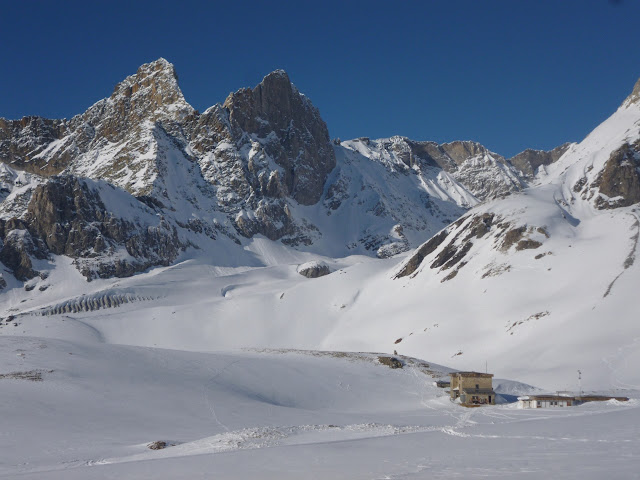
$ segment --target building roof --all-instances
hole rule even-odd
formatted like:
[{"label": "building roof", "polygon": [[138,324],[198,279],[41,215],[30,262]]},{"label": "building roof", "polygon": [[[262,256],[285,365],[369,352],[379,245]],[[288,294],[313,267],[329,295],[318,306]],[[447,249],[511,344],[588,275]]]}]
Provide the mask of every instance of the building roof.
[{"label": "building roof", "polygon": [[627,397],[608,396],[602,395],[582,395],[580,396],[575,396],[576,400],[583,402],[598,401],[607,401],[613,399],[619,401],[627,401],[630,399]]},{"label": "building roof", "polygon": [[494,376],[493,374],[475,372],[473,371],[463,371],[459,372],[453,372],[449,374],[452,377],[456,376],[465,377],[473,377],[490,378]]},{"label": "building roof", "polygon": [[598,395],[583,395],[569,396],[562,394],[541,394],[537,395],[530,395],[518,397],[518,400],[543,400],[541,401],[571,400],[580,402],[603,401],[613,400],[622,401],[629,401],[628,397],[621,397]]},{"label": "building roof", "polygon": [[557,401],[555,400],[561,401],[574,400],[576,398],[564,395],[548,394],[541,394],[539,395],[530,395],[518,397],[518,400],[532,400],[553,401]]}]

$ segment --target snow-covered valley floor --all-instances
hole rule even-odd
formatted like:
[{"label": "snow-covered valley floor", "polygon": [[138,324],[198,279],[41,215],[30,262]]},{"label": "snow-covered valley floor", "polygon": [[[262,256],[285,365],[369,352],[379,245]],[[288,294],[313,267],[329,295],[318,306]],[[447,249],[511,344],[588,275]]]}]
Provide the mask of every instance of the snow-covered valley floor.
[{"label": "snow-covered valley floor", "polygon": [[[378,363],[376,355],[274,350],[203,353],[99,343],[81,328],[72,340],[18,336],[0,336],[0,398],[0,476],[4,478],[54,478],[77,479],[104,478],[262,478],[266,479],[335,478],[353,479],[487,477],[512,478],[601,478],[615,471],[618,478],[635,478],[638,466],[637,438],[640,413],[637,391],[626,404],[613,401],[560,409],[518,410],[513,403],[469,410],[451,403],[443,390],[434,386],[434,377],[444,376],[449,369],[404,357],[404,369],[392,369]],[[527,385],[497,380],[493,386],[507,396],[527,392]],[[147,445],[158,440],[173,446],[151,451]]]}]

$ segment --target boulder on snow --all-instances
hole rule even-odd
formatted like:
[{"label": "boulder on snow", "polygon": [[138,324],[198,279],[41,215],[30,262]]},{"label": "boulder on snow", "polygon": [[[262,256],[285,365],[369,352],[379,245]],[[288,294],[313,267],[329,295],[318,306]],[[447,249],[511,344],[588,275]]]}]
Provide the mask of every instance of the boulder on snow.
[{"label": "boulder on snow", "polygon": [[312,261],[299,265],[297,269],[298,273],[308,278],[316,278],[321,277],[327,275],[331,272],[329,266],[322,262]]},{"label": "boulder on snow", "polygon": [[403,363],[398,359],[394,357],[384,356],[378,356],[378,361],[382,364],[387,366],[393,369],[402,368],[403,368]]}]

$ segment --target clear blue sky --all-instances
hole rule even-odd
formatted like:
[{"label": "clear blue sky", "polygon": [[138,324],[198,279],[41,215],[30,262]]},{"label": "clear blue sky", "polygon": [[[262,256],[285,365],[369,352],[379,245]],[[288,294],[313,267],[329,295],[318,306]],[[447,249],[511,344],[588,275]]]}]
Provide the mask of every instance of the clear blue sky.
[{"label": "clear blue sky", "polygon": [[421,140],[449,141],[457,139],[473,139],[508,157],[528,147],[549,149],[566,141],[578,141],[616,109],[640,76],[640,2],[635,0],[478,1],[297,1],[153,2],[131,1],[0,1],[0,117],[15,118],[34,114],[54,118],[72,117],[112,92],[114,85],[142,64],[162,56],[175,64],[185,98],[199,111],[223,100],[230,91],[257,84],[266,73],[283,67],[297,86],[319,108],[332,137],[351,138],[359,136],[380,137],[398,134]]}]

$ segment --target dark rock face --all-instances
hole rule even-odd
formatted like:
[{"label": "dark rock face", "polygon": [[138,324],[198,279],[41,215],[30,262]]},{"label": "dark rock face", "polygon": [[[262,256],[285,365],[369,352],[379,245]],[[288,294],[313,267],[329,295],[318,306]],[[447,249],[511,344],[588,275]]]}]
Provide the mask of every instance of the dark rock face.
[{"label": "dark rock face", "polygon": [[223,105],[229,112],[229,120],[235,137],[241,136],[243,132],[264,139],[274,132],[275,138],[265,144],[264,149],[284,171],[283,183],[288,194],[301,204],[308,205],[317,203],[321,196],[328,173],[335,167],[336,161],[326,125],[313,105],[297,91],[284,71],[279,70],[267,75],[261,83],[253,89],[243,89],[230,95]]},{"label": "dark rock face", "polygon": [[[495,216],[493,213],[484,213],[482,214],[473,216],[466,226],[451,239],[451,241],[441,250],[432,263],[430,268],[437,268],[442,267],[443,271],[451,268],[460,262],[467,254],[473,245],[470,239],[477,238],[481,238],[489,232],[494,224]],[[409,260],[405,263],[400,271],[395,277],[397,279],[414,273],[422,263],[425,258],[432,253],[446,240],[453,230],[461,227],[470,217],[463,217],[446,229],[437,234],[419,248]],[[444,279],[449,280],[453,278],[457,275],[457,270]],[[463,233],[467,233],[464,238],[458,245],[457,240]]]},{"label": "dark rock face", "polygon": [[[67,256],[76,259],[82,274],[89,279],[96,277],[128,276],[156,265],[169,265],[184,247],[178,239],[176,228],[163,219],[155,226],[134,224],[116,216],[113,212],[109,212],[103,203],[98,192],[94,190],[84,181],[72,176],[52,177],[52,179],[35,189],[25,216],[23,234],[10,234],[19,230],[12,230],[5,238],[5,245],[0,254],[0,260],[13,270],[17,279],[24,280],[37,274],[31,267],[28,254],[44,256],[48,253]],[[119,259],[115,253],[121,247],[134,259]],[[44,246],[38,250],[32,237]]]},{"label": "dark rock face", "polygon": [[379,363],[380,363],[389,367],[392,369],[399,369],[403,368],[403,363],[398,359],[394,357],[383,356],[379,356],[378,359]]},{"label": "dark rock face", "polygon": [[443,144],[441,148],[458,166],[465,162],[469,158],[474,157],[488,152],[488,150],[482,145],[475,142],[463,141],[454,141],[454,142]]},{"label": "dark rock face", "polygon": [[612,153],[603,170],[596,180],[595,184],[599,189],[600,193],[607,196],[608,200],[599,195],[595,201],[595,206],[600,209],[609,209],[623,207],[635,204],[640,202],[640,141],[636,141],[633,145],[626,144]]},{"label": "dark rock face", "polygon": [[42,257],[41,253],[33,239],[26,229],[9,229],[4,236],[4,240],[1,243],[0,256],[0,260],[5,266],[11,270],[16,279],[21,281],[25,281],[35,277],[40,273],[33,269],[31,257],[33,256]]},{"label": "dark rock face", "polygon": [[51,143],[64,137],[69,132],[65,120],[50,120],[35,116],[31,116],[16,120],[7,120],[0,117],[0,162],[10,164],[12,167],[32,173],[51,175],[59,173],[67,166],[71,156],[67,153],[48,161],[36,157],[44,151]]},{"label": "dark rock face", "polygon": [[528,149],[520,153],[509,159],[510,163],[520,170],[527,178],[532,178],[541,165],[548,165],[555,162],[567,151],[571,144],[569,142],[548,151]]},{"label": "dark rock face", "polygon": [[543,245],[542,244],[541,242],[529,239],[524,239],[526,240],[520,240],[516,246],[516,251],[519,251],[527,249],[536,249]]},{"label": "dark rock face", "polygon": [[474,244],[469,241],[465,242],[460,245],[455,245],[455,237],[439,254],[429,268],[437,268],[442,267],[442,270],[446,270],[454,266],[464,258]]},{"label": "dark rock face", "polygon": [[464,243],[474,237],[478,239],[481,238],[489,232],[493,224],[495,216],[493,213],[484,213],[484,214],[475,216],[467,228],[469,231],[468,235],[464,238]]},{"label": "dark rock face", "polygon": [[513,245],[517,243],[522,239],[525,234],[527,230],[525,226],[521,226],[510,229],[504,236],[501,248],[504,251],[508,251]]},{"label": "dark rock face", "polygon": [[235,222],[235,228],[244,236],[249,238],[256,234],[262,234],[271,240],[276,240],[280,239],[286,235],[290,235],[296,233],[296,226],[287,205],[280,202],[273,202],[261,201],[256,207],[254,211],[255,215],[251,218],[240,216],[236,217]]},{"label": "dark rock face", "polygon": [[[26,220],[31,230],[44,241],[50,251],[55,254],[76,257],[88,253],[96,244],[97,240],[101,235],[100,228],[107,220],[104,206],[96,193],[90,191],[79,179],[69,176],[54,178],[49,182],[36,188],[28,207]],[[124,234],[117,231],[116,220],[112,219],[111,233],[121,240]]]},{"label": "dark rock face", "polygon": [[448,230],[443,230],[420,247],[418,249],[410,259],[405,264],[395,278],[401,278],[410,275],[415,272],[425,258],[438,248],[447,237],[448,235]]},{"label": "dark rock face", "polygon": [[162,58],[151,63],[140,66],[135,74],[128,77],[116,86],[108,100],[99,102],[91,108],[82,116],[82,120],[87,121],[93,116],[99,116],[104,118],[98,125],[97,134],[104,137],[113,142],[117,141],[126,135],[128,128],[137,126],[146,121],[154,121],[171,119],[179,121],[193,110],[186,102],[178,84],[178,77],[173,65]]}]

